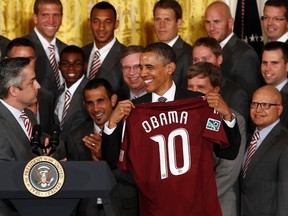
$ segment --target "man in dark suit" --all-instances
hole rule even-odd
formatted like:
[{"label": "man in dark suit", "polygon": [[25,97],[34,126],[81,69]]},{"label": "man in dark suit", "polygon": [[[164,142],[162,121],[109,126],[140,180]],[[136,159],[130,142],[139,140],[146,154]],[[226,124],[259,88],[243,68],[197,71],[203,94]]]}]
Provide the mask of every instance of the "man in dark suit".
[{"label": "man in dark suit", "polygon": [[125,85],[122,85],[122,87],[116,91],[117,96],[119,101],[129,99],[134,99],[146,94],[145,86],[144,82],[140,76],[139,71],[139,62],[140,56],[142,52],[144,49],[144,47],[135,45],[131,45],[131,46],[126,47],[121,56],[120,61],[123,78]]},{"label": "man in dark suit", "polygon": [[184,89],[186,89],[187,85],[187,71],[188,67],[192,64],[191,60],[192,56],[191,52],[192,50],[192,46],[184,41],[178,34],[178,31],[181,26],[182,22],[182,9],[180,5],[177,1],[171,0],[160,0],[155,3],[153,11],[154,19],[154,24],[155,32],[159,41],[167,44],[172,47],[176,54],[176,60],[177,66],[175,71],[173,75],[173,79],[176,85],[178,85]]},{"label": "man in dark suit", "polygon": [[6,54],[6,48],[8,44],[10,41],[10,40],[5,37],[1,35],[0,36],[0,59],[4,59],[3,58]]},{"label": "man in dark suit", "polygon": [[286,43],[288,43],[288,34],[287,30],[288,22],[288,2],[285,0],[267,0],[265,3],[263,11],[263,15],[261,18],[263,25],[263,29],[269,41],[278,41]]},{"label": "man in dark suit", "polygon": [[[120,88],[122,84],[122,77],[119,59],[122,51],[126,47],[116,39],[114,35],[114,31],[118,28],[119,22],[117,19],[117,14],[115,8],[110,3],[106,2],[100,2],[95,4],[91,10],[89,22],[90,27],[95,41],[83,47],[84,52],[86,56],[86,61],[88,64],[87,74],[86,74],[89,79],[93,79],[94,77],[107,79],[112,86],[115,91]],[[98,58],[97,56],[98,61],[97,68],[95,64],[95,73],[92,75],[91,70],[94,66],[93,61],[95,56],[95,52],[97,52]]]},{"label": "man in dark suit", "polygon": [[[64,82],[64,80],[60,73],[58,69],[59,54],[66,45],[66,44],[61,41],[55,37],[55,35],[59,28],[62,22],[62,4],[60,0],[53,0],[48,2],[44,0],[36,0],[34,4],[34,9],[33,20],[35,24],[34,30],[29,34],[24,37],[28,39],[34,44],[36,55],[36,63],[35,68],[37,81],[44,87],[53,93],[56,99],[58,95],[61,87]],[[51,54],[54,58],[52,51],[49,49],[51,45],[54,47],[55,61],[54,61],[56,68],[53,68],[49,60]]]},{"label": "man in dark suit", "polygon": [[285,43],[276,41],[272,41],[264,45],[262,54],[262,58],[261,69],[262,75],[266,84],[271,85],[275,87],[279,90],[282,95],[282,100],[283,110],[280,116],[281,123],[286,127],[288,127],[288,81],[287,77],[288,65],[288,45]]},{"label": "man in dark suit", "polygon": [[241,86],[244,86],[250,100],[253,92],[260,86],[261,82],[260,65],[259,58],[255,50],[249,45],[242,41],[233,33],[233,29],[234,21],[231,14],[229,6],[225,2],[217,1],[210,4],[207,8],[205,12],[205,26],[208,36],[216,39],[220,44],[222,48],[223,52],[223,61],[221,65],[221,70],[225,77],[231,80]]},{"label": "man in dark suit", "polygon": [[54,120],[57,125],[59,125],[61,132],[60,137],[65,141],[71,131],[89,118],[89,116],[83,104],[83,90],[85,86],[89,80],[86,78],[85,73],[86,70],[85,57],[83,50],[79,47],[72,45],[64,48],[61,53],[60,56],[59,68],[65,81],[64,90],[59,96],[56,100],[56,103]]},{"label": "man in dark suit", "polygon": [[[54,123],[53,119],[54,101],[54,95],[43,87],[41,87],[38,92],[37,98],[37,102],[28,107],[27,108],[31,109],[34,113],[37,119],[37,121],[41,126],[42,130],[48,134],[51,132]],[[25,38],[15,38],[8,44],[6,52],[8,58],[23,57],[29,58],[31,59],[31,63],[35,68],[35,62],[36,58],[35,49],[32,43],[32,42]]]},{"label": "man in dark suit", "polygon": [[281,95],[277,89],[269,84],[260,88],[254,93],[250,107],[250,115],[252,120],[256,127],[253,136],[248,137],[249,146],[245,155],[242,170],[240,177],[241,181],[241,215],[245,216],[266,215],[275,215],[284,216],[288,214],[288,208],[287,204],[288,196],[288,147],[287,143],[288,137],[288,133],[287,129],[281,126],[279,118],[283,109]]},{"label": "man in dark suit", "polygon": [[[221,73],[221,80],[220,93],[223,98],[228,105],[228,106],[232,108],[241,114],[245,119],[247,124],[249,116],[249,101],[248,96],[245,90],[240,86],[234,82],[226,78],[224,74]],[[193,45],[193,49],[192,53],[193,59],[192,58],[193,64],[199,62],[208,62],[213,64],[220,68],[223,61],[222,51],[219,43],[214,38],[208,37],[203,37],[198,39],[197,39]],[[213,77],[211,80],[215,88],[218,81],[219,77]],[[188,76],[188,83],[190,78],[193,78],[190,76]],[[202,77],[205,78],[204,73]]]}]

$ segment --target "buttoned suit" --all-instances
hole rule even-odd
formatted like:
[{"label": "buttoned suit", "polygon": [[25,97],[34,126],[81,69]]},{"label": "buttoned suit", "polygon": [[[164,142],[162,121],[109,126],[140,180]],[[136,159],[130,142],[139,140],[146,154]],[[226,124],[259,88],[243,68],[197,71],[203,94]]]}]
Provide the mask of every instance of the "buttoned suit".
[{"label": "buttoned suit", "polygon": [[240,200],[239,187],[238,177],[240,172],[244,154],[245,153],[246,139],[246,123],[244,117],[235,110],[231,109],[236,116],[241,136],[241,142],[238,155],[234,160],[227,160],[219,158],[214,156],[214,160],[215,164],[214,170],[216,181],[217,188],[217,192],[223,216],[239,216],[239,204]]},{"label": "buttoned suit", "polygon": [[[287,216],[288,214],[288,171],[288,147],[287,143],[288,137],[288,130],[282,126],[279,122],[269,133],[258,148],[251,159],[244,180],[242,172],[240,176],[241,184],[241,216],[268,215]],[[249,137],[247,145],[251,142],[251,137]]]},{"label": "buttoned suit", "polygon": [[176,54],[176,70],[174,71],[173,78],[175,84],[181,86],[181,88],[186,89],[187,89],[187,71],[189,66],[192,65],[192,46],[184,41],[180,36],[179,37],[176,41],[172,47]]},{"label": "buttoned suit", "polygon": [[247,92],[249,99],[251,99],[252,93],[260,86],[261,82],[260,63],[259,58],[255,50],[249,45],[242,41],[234,34],[223,48],[223,61],[221,65],[221,70],[224,76],[229,79],[241,86],[243,86]]},{"label": "buttoned suit", "polygon": [[[83,90],[88,81],[88,80],[85,76],[82,81],[80,83],[73,95],[70,102],[70,105],[68,110],[64,121],[63,128],[60,135],[63,140],[65,141],[69,134],[71,130],[72,130],[88,119],[89,119],[89,115],[86,109],[83,104],[84,99],[83,98]],[[60,122],[57,115],[56,117],[55,113],[54,116],[55,124],[60,126]],[[56,106],[57,104],[60,96],[59,96],[56,101]],[[62,93],[65,94],[65,92]]]},{"label": "buttoned suit", "polygon": [[[122,75],[122,73],[120,63],[120,57],[125,47],[123,44],[119,43],[119,42],[116,38],[116,41],[105,58],[103,62],[101,62],[101,64],[100,68],[96,74],[95,78],[103,78],[109,81],[109,82],[112,86],[114,90],[114,91],[120,88],[123,82]],[[87,64],[88,63],[90,55],[94,55],[95,54],[90,52],[92,51],[94,44],[94,42],[87,45],[82,48],[85,54],[86,60]]]},{"label": "buttoned suit", "polygon": [[[29,34],[24,37],[28,39],[34,44],[36,55],[36,63],[35,67],[36,79],[42,87],[44,87],[48,90],[54,93],[55,98],[57,97],[59,93],[56,82],[55,76],[52,67],[44,49],[35,31],[34,30]],[[61,52],[67,45],[58,39],[56,39],[56,45],[58,49],[59,54],[59,56]]]},{"label": "buttoned suit", "polygon": [[10,41],[10,40],[5,37],[1,35],[0,36],[0,52],[1,50],[0,56],[2,60],[6,55],[6,50],[7,46]]}]

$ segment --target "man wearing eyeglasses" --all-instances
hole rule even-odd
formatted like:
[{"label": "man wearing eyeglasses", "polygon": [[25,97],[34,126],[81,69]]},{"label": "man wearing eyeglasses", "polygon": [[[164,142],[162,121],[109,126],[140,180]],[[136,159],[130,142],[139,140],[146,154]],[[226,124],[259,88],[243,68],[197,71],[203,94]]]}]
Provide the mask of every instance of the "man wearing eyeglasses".
[{"label": "man wearing eyeglasses", "polygon": [[248,144],[247,149],[242,166],[242,171],[240,176],[241,182],[241,216],[269,215],[288,216],[288,208],[287,204],[288,196],[288,147],[287,143],[288,137],[288,133],[287,129],[281,126],[279,118],[283,109],[281,95],[279,91],[274,87],[270,85],[267,85],[257,89],[253,95],[250,107],[250,116],[256,128],[252,136],[248,137]]},{"label": "man wearing eyeglasses", "polygon": [[261,69],[262,75],[266,84],[271,85],[275,87],[279,90],[282,95],[282,101],[284,109],[280,117],[281,122],[284,126],[288,127],[288,81],[287,77],[288,67],[288,45],[285,43],[276,41],[272,41],[265,44],[263,49],[262,56]]},{"label": "man wearing eyeglasses", "polygon": [[288,34],[287,30],[288,22],[288,4],[286,0],[267,0],[265,4],[263,11],[263,15],[261,19],[263,23],[263,28],[265,33],[269,40],[270,41],[279,41],[283,42],[288,43]]}]

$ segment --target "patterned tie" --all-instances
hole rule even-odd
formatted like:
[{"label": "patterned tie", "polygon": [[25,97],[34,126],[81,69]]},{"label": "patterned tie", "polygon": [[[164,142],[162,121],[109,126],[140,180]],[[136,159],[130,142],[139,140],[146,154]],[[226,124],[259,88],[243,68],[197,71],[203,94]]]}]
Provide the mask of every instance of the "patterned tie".
[{"label": "patterned tie", "polygon": [[90,79],[90,80],[94,78],[100,67],[100,53],[97,51],[96,50],[93,61],[92,62],[89,75],[88,79]]},{"label": "patterned tie", "polygon": [[32,125],[29,119],[24,111],[22,111],[22,114],[20,116],[22,119],[26,130],[29,138],[29,140],[31,140],[32,134]]},{"label": "patterned tie", "polygon": [[158,102],[166,102],[167,100],[167,98],[163,97],[159,97],[158,100]]},{"label": "patterned tie", "polygon": [[60,90],[60,75],[59,77],[58,67],[55,56],[55,52],[54,45],[50,44],[50,46],[48,48],[50,52],[49,59],[50,63],[54,73],[57,86],[58,90]]},{"label": "patterned tie", "polygon": [[259,131],[257,131],[253,134],[252,139],[248,148],[248,152],[246,158],[246,159],[243,166],[243,178],[245,178],[248,167],[251,160],[253,156],[256,151],[256,146],[257,142],[259,139],[260,138]]},{"label": "patterned tie", "polygon": [[71,100],[71,94],[68,89],[65,94],[65,100],[63,110],[62,117],[60,125],[61,131],[63,128],[63,126],[65,118],[67,114],[67,112],[69,108]]}]

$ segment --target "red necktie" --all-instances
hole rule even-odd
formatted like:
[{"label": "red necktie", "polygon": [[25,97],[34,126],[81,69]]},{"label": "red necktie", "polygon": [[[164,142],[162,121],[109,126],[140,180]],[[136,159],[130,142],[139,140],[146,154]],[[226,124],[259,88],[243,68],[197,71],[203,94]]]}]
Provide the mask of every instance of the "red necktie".
[{"label": "red necktie", "polygon": [[68,89],[65,94],[65,100],[63,110],[62,117],[60,125],[61,131],[63,128],[64,121],[68,111],[70,105],[71,99],[71,94]]},{"label": "red necktie", "polygon": [[88,77],[90,80],[94,78],[100,67],[100,53],[97,51],[96,51],[92,62],[90,70],[89,77]]},{"label": "red necktie", "polygon": [[248,167],[253,155],[254,155],[255,151],[256,153],[257,142],[259,139],[260,138],[259,131],[257,131],[253,134],[252,139],[248,148],[248,151],[245,162],[244,161],[243,172],[243,178],[245,178]]},{"label": "red necktie", "polygon": [[50,46],[48,48],[50,52],[49,56],[49,60],[54,73],[55,78],[58,90],[60,89],[60,78],[58,70],[58,67],[55,56],[55,52],[54,45],[50,44]]},{"label": "red necktie", "polygon": [[25,128],[28,134],[29,140],[31,140],[32,134],[32,125],[29,119],[24,111],[22,111],[22,114],[20,116],[22,119],[24,123]]}]

